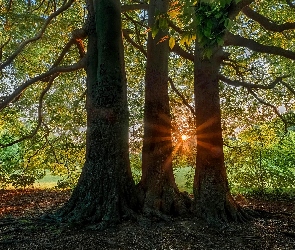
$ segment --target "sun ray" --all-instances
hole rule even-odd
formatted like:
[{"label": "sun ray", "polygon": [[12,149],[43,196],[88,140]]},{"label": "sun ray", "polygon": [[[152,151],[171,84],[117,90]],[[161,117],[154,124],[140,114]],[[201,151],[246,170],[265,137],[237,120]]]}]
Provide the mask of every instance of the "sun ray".
[{"label": "sun ray", "polygon": [[217,118],[215,117],[213,117],[208,120],[204,122],[204,123],[197,127],[197,131],[199,131],[199,132],[205,128],[208,127],[213,124],[217,121]]}]

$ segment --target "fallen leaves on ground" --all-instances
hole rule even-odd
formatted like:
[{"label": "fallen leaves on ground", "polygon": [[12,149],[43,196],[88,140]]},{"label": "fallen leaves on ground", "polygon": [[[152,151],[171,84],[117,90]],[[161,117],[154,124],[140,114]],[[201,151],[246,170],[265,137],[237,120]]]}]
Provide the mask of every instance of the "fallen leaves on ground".
[{"label": "fallen leaves on ground", "polygon": [[66,225],[53,223],[47,223],[37,218],[46,212],[53,211],[63,204],[70,196],[70,191],[46,190],[0,190],[0,249],[22,249],[26,250],[41,249],[72,249],[132,249],[149,250],[176,249],[183,250],[187,249],[214,250],[231,249],[235,250],[252,249],[258,250],[263,249],[274,249],[291,250],[295,249],[295,202],[289,199],[281,199],[271,200],[248,198],[241,196],[235,197],[242,206],[258,211],[260,216],[252,221],[243,224],[233,223],[223,231],[211,229],[203,222],[194,218],[181,218],[175,219],[170,222],[158,222],[146,227],[142,226],[138,223],[127,221],[116,227],[101,231],[94,231],[74,228],[70,228]]}]

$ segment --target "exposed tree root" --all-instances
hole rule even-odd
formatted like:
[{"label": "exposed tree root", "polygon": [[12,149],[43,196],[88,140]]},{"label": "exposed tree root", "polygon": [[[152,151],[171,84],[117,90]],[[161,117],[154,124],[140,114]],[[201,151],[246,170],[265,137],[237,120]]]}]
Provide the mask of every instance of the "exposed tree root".
[{"label": "exposed tree root", "polygon": [[210,226],[217,229],[224,229],[228,226],[230,222],[236,222],[245,223],[249,221],[254,219],[255,213],[250,210],[246,210],[241,207],[237,204],[229,193],[228,193],[225,198],[223,202],[216,203],[215,201],[211,202],[215,205],[210,204],[206,204],[200,201],[196,200],[195,205],[196,210],[194,211],[197,216],[205,220],[208,224]]},{"label": "exposed tree root", "polygon": [[[70,199],[65,205],[54,214],[49,216],[45,216],[44,219],[52,219],[61,223],[65,223],[73,227],[80,226],[78,227],[91,225],[97,229],[104,229],[113,225],[119,224],[122,220],[131,219],[135,220],[137,216],[136,213],[139,208],[139,203],[135,191],[135,187],[133,183],[126,174],[125,178],[121,177],[120,182],[116,182],[116,177],[104,172],[99,172],[95,175],[93,171],[84,171],[81,176],[78,184],[74,190]],[[104,178],[100,178],[100,175],[104,175]]]},{"label": "exposed tree root", "polygon": [[187,193],[182,193],[172,186],[166,184],[163,188],[155,187],[157,188],[152,188],[145,190],[139,183],[138,187],[140,192],[140,198],[142,206],[142,212],[144,217],[154,220],[170,221],[172,217],[177,216],[183,216],[189,214],[191,211],[192,200]]}]

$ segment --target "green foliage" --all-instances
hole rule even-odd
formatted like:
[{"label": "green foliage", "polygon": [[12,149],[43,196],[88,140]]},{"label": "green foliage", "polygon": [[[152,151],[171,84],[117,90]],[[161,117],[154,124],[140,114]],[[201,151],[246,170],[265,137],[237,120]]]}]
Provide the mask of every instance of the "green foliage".
[{"label": "green foliage", "polygon": [[[232,190],[281,190],[294,187],[294,145],[295,141],[294,128],[294,95],[278,85],[272,90],[257,93],[277,107],[284,106],[288,112],[283,115],[288,121],[288,133],[284,134],[284,128],[275,121],[272,109],[261,105],[245,88],[237,88],[221,83],[220,92],[223,120],[223,130],[226,141],[225,153],[227,169]],[[85,98],[85,72],[81,71],[59,76],[43,100],[43,122],[41,128],[33,138],[7,148],[0,149],[0,187],[11,185],[18,187],[24,187],[43,177],[48,171],[53,175],[61,177],[57,184],[61,188],[74,186],[84,164],[86,127]],[[195,38],[205,48],[210,56],[210,49],[215,46],[222,46],[224,32],[229,29],[234,33],[268,45],[294,50],[294,32],[275,33],[267,32],[256,23],[240,14],[234,24],[228,18],[228,7],[235,2],[231,0],[209,1],[182,0],[171,2],[167,16],[156,12],[156,21],[151,31],[154,37],[159,30],[169,29],[169,45],[171,49],[177,44],[187,51],[193,54]],[[85,1],[78,1],[64,14],[54,19],[40,40],[30,44],[12,64],[1,72],[0,96],[5,96],[26,80],[48,70],[69,39],[73,30],[83,25]],[[46,17],[65,1],[31,1],[30,9],[27,1],[13,1],[13,8],[7,9],[8,1],[1,1],[0,8],[0,46],[8,42],[1,50],[2,61],[13,53],[21,41],[34,36],[40,29]],[[130,115],[130,152],[131,166],[136,183],[140,180],[141,164],[140,152],[142,145],[143,125],[145,56],[125,40],[125,60],[128,83],[128,96]],[[194,117],[178,95],[170,88],[170,99],[174,148],[173,159],[176,175],[182,188],[191,190],[195,163],[195,130]],[[224,49],[232,55],[223,66],[221,73],[232,79],[269,84],[275,76],[293,75],[293,65],[289,60],[271,55],[252,52],[239,47],[228,47]],[[32,132],[37,124],[37,114],[38,99],[46,83],[40,82],[28,88],[17,102],[13,103],[0,113],[1,143],[8,143]],[[193,107],[193,64],[171,52],[169,66],[169,75],[189,104]],[[123,15],[123,28],[131,30],[130,37],[146,51],[147,17],[146,11],[138,10]],[[256,4],[254,9],[279,23],[283,20],[294,22],[293,10],[276,1],[263,0]],[[76,48],[72,48],[60,65],[69,65],[80,59]],[[168,26],[168,21],[172,21],[181,29],[179,33]],[[180,138],[183,133],[191,139],[183,143]],[[294,87],[294,77],[290,77],[285,81]],[[126,5],[135,2],[125,0]],[[273,120],[273,124],[260,122],[269,122]],[[249,124],[257,125],[249,128]]]},{"label": "green foliage", "polygon": [[140,181],[141,177],[141,165],[142,161],[141,158],[141,154],[131,153],[130,156],[130,165],[132,172],[133,178],[136,184],[137,183]]},{"label": "green foliage", "polygon": [[260,192],[265,192],[268,190],[273,190],[275,191],[295,188],[295,165],[293,149],[295,145],[294,136],[294,132],[289,132],[282,137],[273,126],[275,124],[263,124],[259,125],[255,125],[239,134],[237,138],[228,138],[225,150],[225,156],[230,186],[235,192],[245,190],[260,190]]},{"label": "green foliage", "polygon": [[197,39],[199,43],[202,47],[208,51],[215,46],[219,46],[223,45],[223,38],[225,31],[231,27],[232,21],[228,18],[228,14],[229,14],[228,10],[232,1],[228,0],[229,1],[200,1],[195,5],[196,25],[196,29]]},{"label": "green foliage", "polygon": [[193,167],[179,167],[173,169],[174,171],[175,179],[179,189],[180,189],[181,192],[185,191],[191,194],[192,192],[193,194],[193,182],[195,170]]}]

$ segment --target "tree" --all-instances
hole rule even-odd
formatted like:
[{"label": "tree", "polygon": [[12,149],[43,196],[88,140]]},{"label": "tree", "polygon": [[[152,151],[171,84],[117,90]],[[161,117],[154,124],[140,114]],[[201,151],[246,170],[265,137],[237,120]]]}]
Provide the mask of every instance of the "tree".
[{"label": "tree", "polygon": [[[124,66],[124,57],[121,30],[121,8],[120,1],[114,0],[101,0],[99,1],[87,1],[88,13],[88,20],[85,26],[72,32],[72,37],[48,71],[28,80],[6,96],[2,96],[1,109],[5,108],[14,101],[18,100],[21,94],[33,84],[40,80],[46,83],[46,87],[41,93],[39,100],[37,125],[32,133],[0,146],[5,147],[36,136],[42,126],[49,129],[44,118],[43,107],[44,96],[52,86],[55,79],[60,73],[73,71],[82,68],[86,69],[87,79],[86,84],[87,88],[86,95],[87,125],[86,148],[86,161],[78,183],[72,194],[71,199],[55,215],[58,219],[71,223],[82,223],[99,222],[99,228],[119,222],[122,218],[133,216],[132,209],[136,208],[135,187],[131,174],[129,162],[128,133],[128,120],[127,87]],[[16,60],[27,45],[39,40],[45,33],[49,31],[48,26],[53,19],[71,7],[74,1],[59,3],[53,6],[54,12],[48,15],[39,33],[34,38],[30,38],[21,43],[14,53],[5,57],[0,65],[0,69],[5,69],[14,62],[13,66],[17,67]],[[81,60],[76,64],[69,66],[60,66],[73,44],[77,46]],[[85,55],[83,41],[88,36],[87,56]],[[44,6],[42,2],[39,6],[36,2],[33,11]],[[48,8],[53,7],[48,2]],[[45,139],[48,139],[48,131]],[[61,7],[57,8],[60,3]]]},{"label": "tree", "polygon": [[[241,11],[264,27],[272,31],[274,30],[269,19],[257,13],[248,6],[256,1],[243,0],[236,3],[233,1],[219,1],[212,3],[205,1],[201,1],[196,5],[197,25],[198,23],[197,32],[198,40],[196,41],[194,77],[195,87],[194,86],[197,138],[197,145],[196,168],[194,182],[195,207],[198,215],[204,218],[212,225],[219,225],[231,220],[238,221],[244,221],[248,217],[233,200],[229,189],[224,162],[222,130],[221,123],[221,114],[219,92],[219,80],[238,86],[247,86],[251,94],[256,95],[251,88],[269,88],[266,86],[258,85],[236,81],[232,81],[225,77],[219,74],[222,63],[229,59],[229,54],[223,51],[222,45],[224,40],[226,45],[231,45],[242,46],[254,51],[279,55],[288,58],[293,58],[295,54],[291,51],[288,51],[276,46],[268,46],[250,39],[243,38],[239,35],[235,35],[225,29],[231,19],[232,21]],[[277,25],[282,28],[274,31],[280,31],[294,28],[294,24],[290,24]],[[274,87],[282,78],[278,77],[270,86]]]},{"label": "tree", "polygon": [[86,160],[82,173],[70,199],[58,213],[61,219],[72,223],[99,222],[99,228],[117,223],[124,217],[130,217],[137,204],[129,162],[128,139],[128,123],[127,88],[124,69],[123,48],[121,30],[121,22],[120,1],[114,0],[101,0],[88,3],[89,20],[87,32],[89,41],[87,63],[87,99],[86,103],[87,115]]},{"label": "tree", "polygon": [[[7,1],[4,15],[0,19],[1,43],[1,76],[5,83],[1,87],[1,118],[10,124],[8,133],[15,132],[14,120],[22,120],[30,116],[30,127],[23,133],[18,133],[0,146],[5,147],[34,138],[22,150],[26,151],[32,143],[36,152],[42,151],[43,157],[51,156],[50,160],[58,162],[58,154],[50,152],[50,148],[61,148],[62,155],[68,153],[66,139],[70,138],[72,149],[75,142],[84,140],[79,135],[84,125],[83,108],[82,104],[86,94],[87,123],[86,162],[78,184],[71,199],[58,214],[62,220],[75,223],[92,222],[101,222],[100,227],[120,221],[124,216],[132,216],[134,210],[139,209],[128,161],[128,123],[125,76],[124,72],[118,1],[94,1],[98,8],[92,5],[93,0],[87,2],[89,17],[85,26],[79,21],[80,29],[76,29],[77,19],[83,20],[83,1]],[[168,25],[171,29],[169,43],[172,53],[170,64],[175,64],[174,77],[176,83],[190,82],[191,78],[183,69],[184,63],[179,68],[179,55],[195,62],[194,106],[187,102],[186,107],[196,115],[198,148],[194,189],[197,214],[216,226],[230,220],[244,220],[249,218],[234,202],[229,191],[223,153],[223,132],[220,103],[224,106],[228,105],[227,97],[232,96],[231,87],[238,87],[235,93],[246,94],[253,112],[261,104],[281,115],[275,107],[283,103],[290,110],[293,106],[291,100],[295,92],[293,82],[293,67],[289,60],[294,60],[292,3],[283,4],[277,1],[255,1],[246,0],[200,1],[193,8],[194,0],[174,1],[168,13],[173,19],[167,19],[167,1],[152,0],[151,4],[166,3],[159,15],[152,15],[155,8],[150,5],[149,25],[153,27],[147,42],[149,47],[145,52],[145,32],[138,32],[137,25],[147,28],[140,11],[135,14],[139,20],[133,20],[125,13],[124,18],[132,23],[135,32],[123,30],[124,38],[144,54],[149,54],[146,73],[147,91],[146,103],[145,138],[141,200],[147,214],[162,216],[161,212],[170,214],[183,209],[171,168],[171,127],[167,81],[167,33],[163,31]],[[130,5],[133,1],[125,0],[121,12],[147,7],[142,3]],[[40,31],[35,34],[25,26],[20,17],[33,19],[28,23]],[[113,14],[117,21],[110,20],[103,7],[116,6]],[[166,137],[167,141],[149,143],[148,137],[154,139]],[[85,80],[84,67],[87,75],[87,93],[81,83]],[[66,118],[67,111],[78,108],[80,113],[73,113]],[[88,48],[85,56],[84,40],[88,35]],[[194,48],[191,44],[196,32],[198,38]],[[148,128],[148,122],[164,130]],[[56,45],[62,40],[68,41],[60,48]],[[181,18],[177,16],[180,10],[187,11]],[[187,88],[185,96],[193,97]],[[133,43],[132,37],[144,45]],[[71,120],[75,122],[75,129],[71,129]],[[155,53],[163,59],[155,60]],[[177,90],[170,79],[172,90]],[[131,64],[129,72],[135,72]],[[71,72],[79,70],[78,76]],[[286,23],[276,24],[283,19]],[[76,161],[73,156],[70,165]],[[9,113],[7,106],[14,111]],[[51,145],[58,141],[57,147]]]},{"label": "tree", "polygon": [[144,201],[143,212],[148,215],[155,215],[163,217],[160,212],[168,215],[173,214],[186,213],[186,208],[175,182],[172,166],[171,120],[168,91],[168,59],[169,51],[167,35],[168,28],[167,15],[169,4],[169,0],[151,0],[149,6],[148,23],[152,30],[148,35],[147,48],[147,62],[145,76],[145,94],[144,117],[144,131],[142,155],[142,177],[139,186],[143,191],[143,197]]}]

